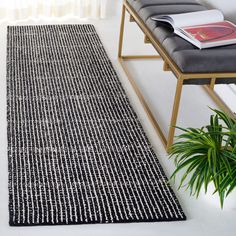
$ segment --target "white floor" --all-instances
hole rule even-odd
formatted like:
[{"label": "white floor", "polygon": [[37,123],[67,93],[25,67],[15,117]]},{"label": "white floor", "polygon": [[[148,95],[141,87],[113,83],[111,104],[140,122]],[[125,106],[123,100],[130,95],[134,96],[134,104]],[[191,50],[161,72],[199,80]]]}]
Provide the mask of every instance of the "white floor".
[{"label": "white floor", "polygon": [[[111,224],[61,226],[13,227],[9,227],[8,222],[8,199],[7,144],[6,101],[6,37],[7,23],[0,24],[0,53],[1,57],[0,74],[0,92],[1,96],[0,103],[0,165],[1,169],[0,174],[0,236],[21,235],[90,235],[123,235],[137,235],[184,236],[190,235],[195,236],[199,235],[203,236],[220,235],[224,234],[228,236],[236,235],[236,198],[234,208],[226,205],[226,209],[221,211],[210,196],[206,197],[202,194],[198,200],[189,197],[189,193],[182,190],[177,192],[175,184],[173,187],[188,218],[187,222],[155,223]],[[155,115],[166,132],[168,127],[176,80],[174,76],[168,72],[162,72],[162,61],[136,61],[129,64],[137,80]],[[174,168],[172,161],[168,160],[167,156],[158,137],[154,131],[139,102],[117,61],[117,50],[119,30],[119,16],[114,16],[107,20],[89,22],[95,24],[96,28],[129,96],[134,108],[137,112],[144,127],[155,149],[160,161],[169,177]],[[215,105],[205,93],[202,88],[195,86],[185,86],[181,103],[178,125],[183,127],[204,125],[209,119],[210,112],[207,106],[215,107]],[[143,36],[137,27],[132,23],[128,23],[126,33],[126,44],[129,44],[129,48],[125,48],[126,53],[132,53],[153,52],[152,47],[143,44]],[[44,20],[38,21],[12,22],[12,24],[43,24],[88,23],[79,21],[74,18],[64,18],[60,20]]]}]

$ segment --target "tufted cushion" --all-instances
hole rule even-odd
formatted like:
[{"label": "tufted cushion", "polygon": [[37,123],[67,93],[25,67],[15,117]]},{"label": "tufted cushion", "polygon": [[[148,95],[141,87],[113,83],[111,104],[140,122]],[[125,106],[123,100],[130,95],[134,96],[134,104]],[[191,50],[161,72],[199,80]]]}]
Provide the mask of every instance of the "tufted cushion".
[{"label": "tufted cushion", "polygon": [[[165,14],[176,14],[197,11],[206,10],[208,9],[194,0],[127,0],[131,6],[138,14],[146,24],[149,29],[153,32],[153,34],[162,45],[183,73],[198,73],[231,72],[236,72],[236,45],[225,46],[200,50],[185,40],[173,33],[173,29],[167,27],[151,19],[153,16]],[[218,83],[236,82],[236,79],[220,79],[215,82]],[[196,82],[201,83],[201,80],[192,80]]]}]

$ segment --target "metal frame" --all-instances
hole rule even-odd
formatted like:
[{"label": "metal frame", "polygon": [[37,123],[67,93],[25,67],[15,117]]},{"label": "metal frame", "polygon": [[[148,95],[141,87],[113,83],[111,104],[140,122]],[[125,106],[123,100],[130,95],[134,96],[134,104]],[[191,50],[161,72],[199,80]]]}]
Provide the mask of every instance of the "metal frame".
[{"label": "metal frame", "polygon": [[[235,115],[214,91],[215,81],[219,78],[236,78],[236,73],[182,73],[181,71],[162,46],[156,39],[152,32],[148,29],[143,21],[139,16],[133,9],[126,0],[123,1],[122,12],[120,30],[119,45],[118,52],[118,59],[143,106],[148,116],[159,136],[167,151],[173,143],[174,139],[175,129],[180,103],[182,88],[184,84],[184,80],[200,78],[199,79],[211,78],[210,83],[211,84],[203,86],[207,92],[221,109],[228,113],[231,117],[235,117]],[[125,63],[126,60],[139,59],[153,59],[162,58],[164,62],[163,70],[168,71],[172,71],[177,79],[177,83],[173,106],[169,130],[167,139],[166,138],[146,102],[134,79],[132,77]],[[155,48],[159,55],[122,55],[123,42],[124,30],[126,11],[130,14],[130,22],[136,22],[140,28],[143,32],[145,36],[144,43],[151,43],[154,48]]]}]

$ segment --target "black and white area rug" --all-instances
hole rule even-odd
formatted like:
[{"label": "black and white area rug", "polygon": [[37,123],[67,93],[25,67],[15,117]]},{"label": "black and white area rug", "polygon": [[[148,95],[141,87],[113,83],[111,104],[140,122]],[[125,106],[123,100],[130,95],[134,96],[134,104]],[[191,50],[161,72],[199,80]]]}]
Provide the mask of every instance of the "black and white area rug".
[{"label": "black and white area rug", "polygon": [[8,26],[7,64],[7,109],[8,131],[9,185],[9,206],[10,226],[101,223],[144,222],[185,220],[185,216],[172,190],[167,184],[167,179],[130,103],[96,32],[93,25],[48,25],[46,26]]}]

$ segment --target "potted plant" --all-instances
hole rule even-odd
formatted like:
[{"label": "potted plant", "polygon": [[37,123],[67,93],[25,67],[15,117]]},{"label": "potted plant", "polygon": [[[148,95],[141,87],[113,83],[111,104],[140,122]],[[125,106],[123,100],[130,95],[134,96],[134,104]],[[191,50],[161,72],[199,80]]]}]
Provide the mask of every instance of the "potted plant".
[{"label": "potted plant", "polygon": [[182,174],[180,181],[179,188],[186,186],[186,189],[190,190],[190,195],[194,195],[198,198],[200,192],[203,188],[206,194],[209,184],[213,184],[214,188],[214,193],[218,193],[220,201],[221,208],[223,208],[224,200],[236,187],[236,120],[230,117],[225,113],[221,111],[212,109],[214,113],[210,118],[210,124],[200,128],[188,128],[186,129],[177,127],[184,132],[177,137],[177,140],[171,147],[169,151],[170,155],[170,158],[174,158],[176,169],[170,178],[174,178],[180,171]]}]

